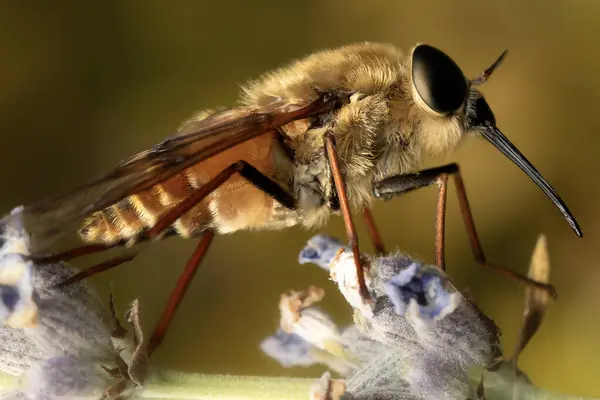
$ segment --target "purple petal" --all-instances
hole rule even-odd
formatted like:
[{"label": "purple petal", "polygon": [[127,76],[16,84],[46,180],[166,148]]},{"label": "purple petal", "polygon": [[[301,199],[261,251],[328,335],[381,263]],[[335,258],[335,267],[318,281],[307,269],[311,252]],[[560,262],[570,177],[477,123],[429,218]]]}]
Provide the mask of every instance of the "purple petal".
[{"label": "purple petal", "polygon": [[339,241],[337,239],[327,235],[319,234],[310,239],[304,249],[300,252],[299,259],[299,264],[312,263],[316,264],[325,270],[329,270],[329,265],[339,250],[346,247]]},{"label": "purple petal", "polygon": [[453,310],[456,305],[451,298],[451,294],[444,286],[444,281],[434,270],[417,263],[414,263],[393,277],[385,283],[385,291],[394,306],[396,314],[400,315],[404,315],[408,306],[414,301],[418,307],[420,317],[426,320],[435,320],[447,314]]},{"label": "purple petal", "polygon": [[287,333],[279,328],[274,335],[270,336],[261,342],[260,347],[263,352],[280,363],[283,367],[302,366],[309,366],[317,362],[310,354],[310,350],[313,346],[301,337],[292,333]]}]

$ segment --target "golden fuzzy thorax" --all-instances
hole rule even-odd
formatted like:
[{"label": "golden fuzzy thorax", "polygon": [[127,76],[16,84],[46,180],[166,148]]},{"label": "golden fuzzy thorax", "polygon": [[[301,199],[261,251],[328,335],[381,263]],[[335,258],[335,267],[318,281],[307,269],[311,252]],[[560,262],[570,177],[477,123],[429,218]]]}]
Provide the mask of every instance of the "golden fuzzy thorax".
[{"label": "golden fuzzy thorax", "polygon": [[[442,155],[456,147],[464,131],[462,111],[455,115],[443,116],[433,113],[414,92],[411,80],[411,60],[391,44],[361,43],[319,52],[268,73],[244,86],[241,101],[245,106],[262,107],[275,102],[306,104],[316,99],[321,91],[336,94],[345,101],[340,109],[310,120],[298,121],[281,128],[285,145],[293,154],[293,161],[283,152],[275,131],[240,144],[194,166],[145,192],[132,196],[109,208],[90,217],[80,233],[86,242],[114,243],[120,240],[134,240],[139,233],[155,224],[159,217],[230,164],[243,159],[293,193],[299,185],[294,176],[301,168],[317,169],[316,176],[330,173],[324,163],[323,138],[326,131],[332,132],[336,140],[338,154],[352,207],[357,210],[372,203],[372,183],[382,178],[416,170],[423,155]],[[210,227],[223,234],[243,229],[278,229],[297,224],[313,228],[324,223],[332,212],[326,201],[332,190],[329,178],[319,181],[317,191],[326,200],[324,204],[302,205],[296,212],[285,209],[238,175],[234,175],[228,181],[173,224],[172,229],[182,237],[195,236]],[[196,115],[181,128],[183,133],[210,113],[204,112]]]},{"label": "golden fuzzy thorax", "polygon": [[[413,91],[410,58],[392,45],[366,42],[348,45],[337,49],[318,52],[284,67],[268,73],[245,86],[242,101],[244,105],[263,106],[279,99],[302,102],[315,99],[319,92],[331,92],[350,96],[350,102],[334,113],[326,125],[312,129],[298,129],[293,128],[284,130],[295,153],[296,160],[302,164],[311,163],[323,156],[323,134],[329,130],[334,134],[351,204],[356,211],[373,201],[372,190],[373,182],[388,176],[409,172],[418,168],[423,155],[442,156],[455,148],[459,143],[464,131],[464,118],[460,115],[442,116],[431,111]],[[302,224],[306,226],[323,224],[330,210],[322,209],[315,213],[303,215]]]}]

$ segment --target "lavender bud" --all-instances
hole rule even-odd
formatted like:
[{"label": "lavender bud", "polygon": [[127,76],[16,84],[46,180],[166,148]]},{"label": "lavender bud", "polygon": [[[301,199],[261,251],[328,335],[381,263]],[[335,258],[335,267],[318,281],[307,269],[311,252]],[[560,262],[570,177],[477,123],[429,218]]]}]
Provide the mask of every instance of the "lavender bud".
[{"label": "lavender bud", "polygon": [[20,233],[21,226],[18,222],[16,227],[3,224],[0,220],[0,321],[6,325],[15,328],[34,327],[37,321],[38,308],[36,302],[36,295],[32,278],[32,262],[27,259],[29,252],[28,246],[29,242],[27,236]]},{"label": "lavender bud", "polygon": [[[336,256],[330,264],[330,275],[332,280],[337,283],[338,287],[348,303],[356,310],[368,318],[372,317],[373,314],[372,305],[366,302],[360,292],[356,265],[352,251],[346,251]],[[372,270],[362,270],[366,285],[372,292]]]},{"label": "lavender bud", "polygon": [[304,249],[300,252],[299,259],[299,264],[312,263],[316,264],[325,270],[329,270],[329,265],[337,253],[341,249],[349,249],[337,239],[327,235],[319,234],[310,239]]},{"label": "lavender bud", "polygon": [[315,287],[311,287],[305,291],[288,291],[281,295],[279,306],[281,315],[280,320],[280,327],[275,335],[264,340],[261,344],[263,351],[284,366],[301,365],[311,365],[315,363],[325,364],[330,368],[343,375],[348,373],[354,366],[354,355],[346,349],[342,343],[339,330],[327,314],[313,304],[322,300],[324,294],[323,290]]},{"label": "lavender bud", "polygon": [[[106,308],[93,292],[82,281],[63,288],[55,285],[75,273],[71,267],[63,263],[38,265],[28,261],[24,254],[29,254],[27,233],[20,229],[19,220],[15,214],[9,220],[15,225],[7,225],[6,218],[0,221],[0,236],[3,240],[0,250],[0,285],[6,284],[6,280],[2,281],[3,276],[28,276],[23,273],[29,271],[29,279],[12,279],[12,285],[19,293],[19,299],[35,299],[37,322],[33,327],[25,329],[13,329],[7,326],[0,327],[0,371],[22,378],[24,386],[20,393],[11,393],[18,398],[24,393],[29,400],[74,399],[97,399],[109,386],[114,387],[115,382],[124,378],[106,371],[117,371],[118,360],[122,349],[114,349],[111,339],[111,332],[114,328],[114,321]],[[8,298],[14,303],[14,297],[0,295],[0,310],[9,303]],[[2,254],[6,249],[17,250],[23,253]],[[132,377],[134,370],[128,365],[127,374]],[[123,387],[127,388],[131,379],[126,378]],[[26,296],[23,287],[30,290]],[[15,283],[25,282],[24,286]],[[4,291],[0,294],[12,293]]]},{"label": "lavender bud", "polygon": [[24,391],[31,400],[78,400],[97,399],[108,384],[107,375],[104,371],[100,370],[91,363],[68,356],[64,357],[56,357],[36,363],[28,372],[25,381],[25,387]]},{"label": "lavender bud", "polygon": [[[397,399],[444,400],[463,399],[469,396],[471,387],[468,372],[471,367],[485,367],[493,361],[497,342],[497,330],[491,329],[489,322],[452,284],[443,272],[434,266],[426,265],[402,254],[373,258],[361,255],[371,266],[365,273],[365,281],[373,300],[367,304],[360,296],[353,253],[338,253],[329,262],[330,274],[349,304],[355,309],[355,327],[348,329],[341,334],[339,340],[347,351],[355,355],[357,367],[348,374],[347,389],[354,399]],[[312,257],[321,261],[319,257],[327,249],[326,244],[336,241],[320,241],[320,253]]]},{"label": "lavender bud", "polygon": [[279,328],[274,335],[268,337],[261,342],[260,347],[265,354],[279,362],[283,367],[304,366],[310,366],[317,362],[310,353],[312,345],[301,337],[293,333],[288,333]]},{"label": "lavender bud", "polygon": [[[451,293],[444,286],[444,281],[437,273],[437,269],[429,268],[417,263],[412,264],[384,283],[385,292],[393,304],[396,314],[402,316],[409,309],[418,319],[434,321],[441,319],[456,309],[461,297],[459,293]],[[383,261],[378,261],[380,266]]]}]

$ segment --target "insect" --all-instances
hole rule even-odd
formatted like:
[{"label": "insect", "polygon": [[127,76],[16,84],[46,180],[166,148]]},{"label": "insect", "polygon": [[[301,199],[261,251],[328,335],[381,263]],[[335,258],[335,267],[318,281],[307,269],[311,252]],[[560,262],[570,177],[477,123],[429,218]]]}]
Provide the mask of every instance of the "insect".
[{"label": "insect", "polygon": [[[578,236],[582,235],[580,228],[565,204],[535,168],[497,128],[494,115],[477,86],[485,83],[505,57],[506,51],[476,79],[467,79],[456,63],[441,50],[425,44],[416,45],[407,56],[391,44],[359,43],[315,53],[249,82],[242,90],[240,107],[216,111],[202,111],[184,123],[174,136],[124,161],[108,174],[68,194],[41,201],[24,208],[20,216],[30,223],[31,236],[39,243],[48,243],[64,231],[67,223],[83,221],[78,234],[89,245],[54,256],[65,259],[117,246],[128,245],[175,235],[187,238],[202,237],[171,297],[151,340],[150,353],[160,342],[193,274],[215,235],[244,230],[275,230],[297,225],[312,229],[323,225],[333,212],[342,214],[357,268],[362,268],[352,211],[362,211],[370,229],[371,237],[378,251],[385,251],[368,208],[375,198],[385,199],[429,185],[438,184],[436,231],[436,264],[444,269],[444,233],[447,184],[451,175],[455,180],[459,202],[475,258],[479,263],[535,285],[548,286],[487,262],[478,238],[458,165],[454,164],[418,171],[423,156],[448,154],[467,136],[481,136],[492,144],[527,174],[557,206]],[[369,297],[361,272],[359,282],[363,298]],[[109,262],[98,269],[105,269],[115,264]]]}]

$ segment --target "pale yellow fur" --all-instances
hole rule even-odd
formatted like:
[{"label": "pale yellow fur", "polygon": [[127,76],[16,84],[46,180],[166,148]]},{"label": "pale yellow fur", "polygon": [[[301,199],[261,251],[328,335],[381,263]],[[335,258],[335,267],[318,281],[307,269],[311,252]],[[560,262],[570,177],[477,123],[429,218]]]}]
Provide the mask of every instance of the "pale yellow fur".
[{"label": "pale yellow fur", "polygon": [[[321,157],[323,146],[323,135],[328,130],[334,132],[352,207],[357,210],[370,204],[373,198],[371,193],[373,182],[388,176],[416,170],[424,153],[434,156],[441,156],[454,149],[458,144],[464,131],[462,119],[456,116],[440,116],[430,111],[413,94],[410,76],[410,59],[391,44],[366,43],[353,44],[336,49],[319,52],[268,73],[256,80],[249,82],[243,89],[242,104],[253,106],[263,106],[281,98],[297,101],[316,99],[319,91],[352,94],[350,102],[333,115],[331,122],[323,127],[298,133],[288,132],[298,161],[302,163],[309,163]],[[302,223],[306,226],[320,225],[325,222],[329,214],[329,210],[319,210],[313,215],[303,215]]]},{"label": "pale yellow fur", "polygon": [[[356,212],[372,202],[372,183],[385,177],[413,171],[418,168],[423,155],[443,155],[457,147],[464,131],[462,111],[448,117],[435,114],[415,95],[411,81],[410,58],[391,44],[357,43],[336,49],[319,52],[268,73],[245,85],[240,101],[244,105],[259,108],[275,102],[307,104],[316,99],[323,92],[333,93],[345,101],[341,108],[324,116],[322,124],[311,127],[315,119],[298,121],[283,128],[287,145],[294,151],[294,162],[306,165],[323,162],[323,136],[328,131],[334,134],[351,205]],[[98,212],[87,221],[87,230],[81,234],[86,241],[114,242],[154,224],[158,216],[211,178],[207,173],[215,174],[231,163],[244,159],[272,178],[278,179],[281,186],[291,191],[288,169],[293,165],[275,162],[273,157],[279,146],[273,131],[269,136],[248,141],[188,169],[184,175],[172,179],[168,189],[161,184],[144,194],[146,205],[138,195],[131,196],[129,202],[140,220],[139,224],[125,227],[116,213]],[[327,205],[311,209],[288,210],[235,174],[226,183],[173,225],[177,233],[185,237],[193,236],[209,227],[223,234],[243,229],[278,229],[297,224],[307,227],[316,227],[325,223],[332,211]],[[192,127],[212,112],[206,111],[194,115],[184,126]],[[323,196],[332,190],[326,181]]]}]

